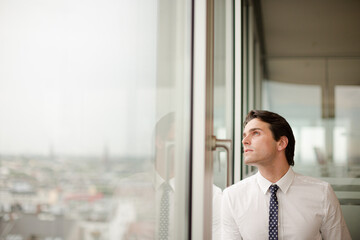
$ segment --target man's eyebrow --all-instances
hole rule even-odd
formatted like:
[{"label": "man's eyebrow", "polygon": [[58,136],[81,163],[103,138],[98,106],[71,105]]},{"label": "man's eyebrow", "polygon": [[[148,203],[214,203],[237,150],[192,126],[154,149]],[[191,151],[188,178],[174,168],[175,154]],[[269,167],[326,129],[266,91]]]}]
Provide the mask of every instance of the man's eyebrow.
[{"label": "man's eyebrow", "polygon": [[[248,130],[249,133],[255,131],[259,130],[262,131],[262,129],[260,128],[252,128]],[[243,134],[243,137],[247,136],[246,135],[245,131]]]}]

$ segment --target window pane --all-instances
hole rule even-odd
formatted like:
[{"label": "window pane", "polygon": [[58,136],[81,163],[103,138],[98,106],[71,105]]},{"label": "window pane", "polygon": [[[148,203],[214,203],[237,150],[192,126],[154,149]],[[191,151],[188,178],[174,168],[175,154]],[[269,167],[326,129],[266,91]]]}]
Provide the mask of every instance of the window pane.
[{"label": "window pane", "polygon": [[[219,139],[232,139],[233,112],[233,32],[232,1],[215,1],[214,14],[214,94],[214,134]],[[226,168],[227,165],[226,161],[227,157],[224,149],[217,149],[214,155],[214,185],[222,189],[226,188],[226,181],[227,177]]]},{"label": "window pane", "polygon": [[[214,3],[214,85],[213,126],[213,133],[217,139],[230,139],[233,143],[233,5],[232,1],[227,0],[225,1],[215,0]],[[227,172],[228,166],[227,160],[231,155],[228,156],[224,148],[217,148],[213,155],[213,185],[212,190],[213,194],[212,203],[212,239],[216,240],[221,238],[221,228],[220,224],[221,214],[221,201],[222,191],[227,185],[228,174]],[[231,164],[234,162],[230,159]]]},{"label": "window pane", "polygon": [[340,166],[345,167],[348,169],[347,177],[351,177],[360,178],[360,150],[358,146],[360,146],[360,129],[358,125],[360,118],[360,111],[359,113],[360,105],[360,86],[343,86],[339,85],[335,87],[335,117],[334,135],[333,139],[334,143],[334,163]]},{"label": "window pane", "polygon": [[[165,1],[117,1],[113,0],[35,1],[0,1],[0,143],[0,238],[9,239],[105,240],[110,239],[155,239],[160,233],[161,190],[157,186],[164,179],[171,184],[166,230],[170,237],[175,235],[174,223],[177,223],[182,234],[187,235],[186,221],[188,189],[189,155],[190,70],[191,10],[189,1],[169,3]],[[165,165],[166,169],[159,170],[158,165]],[[164,121],[159,121],[165,116],[170,116]]]}]

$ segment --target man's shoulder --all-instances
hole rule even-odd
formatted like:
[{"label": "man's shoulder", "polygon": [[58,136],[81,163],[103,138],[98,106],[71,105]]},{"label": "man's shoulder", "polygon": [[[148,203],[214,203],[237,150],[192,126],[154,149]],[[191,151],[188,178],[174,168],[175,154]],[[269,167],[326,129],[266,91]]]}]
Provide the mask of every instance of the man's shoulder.
[{"label": "man's shoulder", "polygon": [[298,183],[305,184],[313,185],[321,187],[328,187],[330,184],[327,182],[318,178],[317,178],[310,176],[303,175],[295,172],[295,178]]},{"label": "man's shoulder", "polygon": [[307,176],[296,173],[295,174],[295,178],[291,188],[300,191],[306,192],[310,194],[314,194],[314,196],[317,196],[322,198],[333,191],[331,184],[325,181],[311,176]]}]

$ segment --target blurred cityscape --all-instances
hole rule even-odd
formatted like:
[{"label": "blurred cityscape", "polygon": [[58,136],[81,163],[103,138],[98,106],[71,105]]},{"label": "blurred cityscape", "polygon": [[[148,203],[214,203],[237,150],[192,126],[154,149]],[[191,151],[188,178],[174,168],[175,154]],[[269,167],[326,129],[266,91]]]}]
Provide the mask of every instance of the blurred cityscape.
[{"label": "blurred cityscape", "polygon": [[147,234],[148,239],[152,239],[154,235],[153,227],[155,223],[154,217],[154,192],[152,183],[151,164],[149,160],[132,158],[122,159],[111,159],[105,154],[101,157],[89,157],[59,156],[55,157],[50,154],[50,156],[20,156],[0,155],[0,240],[103,240],[138,239],[140,234]]}]

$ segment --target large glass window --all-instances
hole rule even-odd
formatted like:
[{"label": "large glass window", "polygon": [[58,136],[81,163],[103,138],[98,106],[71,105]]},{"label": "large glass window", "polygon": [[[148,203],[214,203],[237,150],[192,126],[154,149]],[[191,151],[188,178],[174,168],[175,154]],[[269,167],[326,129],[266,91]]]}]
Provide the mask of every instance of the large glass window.
[{"label": "large glass window", "polygon": [[152,0],[148,1],[82,0],[66,1],[20,0],[0,2],[0,195],[0,239],[74,240],[143,239],[154,239],[161,235],[186,237],[187,231],[190,128],[189,123],[190,107],[191,5],[189,1],[173,2]]}]

